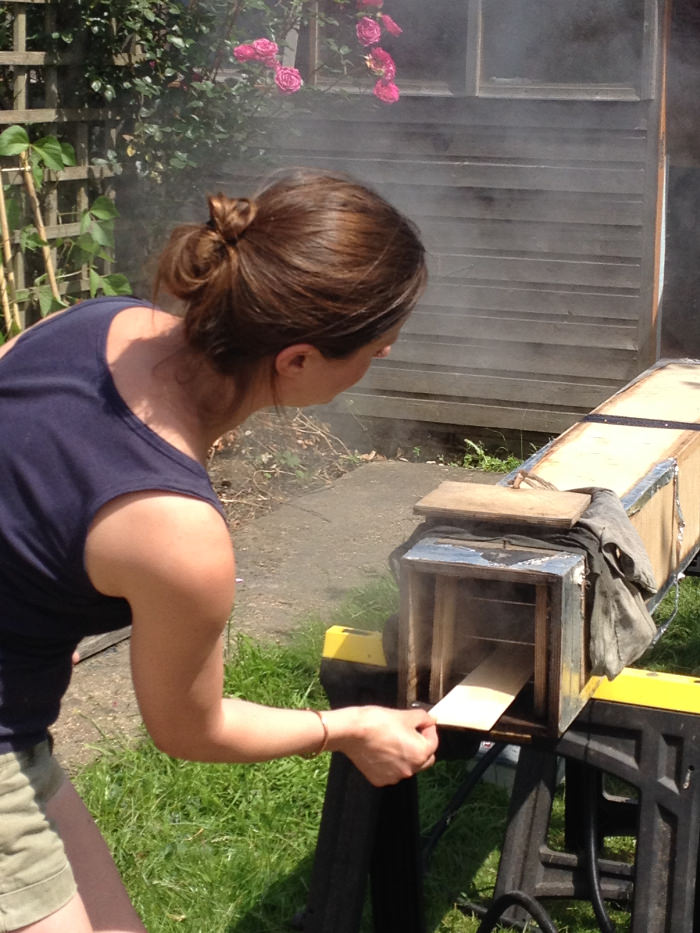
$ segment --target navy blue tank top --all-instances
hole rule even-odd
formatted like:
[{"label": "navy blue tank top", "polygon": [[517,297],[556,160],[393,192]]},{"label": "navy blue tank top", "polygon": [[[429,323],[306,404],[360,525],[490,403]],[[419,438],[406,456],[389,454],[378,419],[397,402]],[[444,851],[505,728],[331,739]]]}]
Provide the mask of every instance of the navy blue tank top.
[{"label": "navy blue tank top", "polygon": [[86,534],[98,510],[115,497],[134,491],[161,490],[201,498],[224,514],[204,468],[147,427],[126,405],[113,382],[105,357],[107,332],[113,319],[122,309],[144,303],[135,298],[99,298],[79,304],[27,331],[0,361],[0,752],[27,747],[46,737],[48,727],[55,721],[71,674],[71,654],[83,636],[111,631],[131,623],[127,601],[102,595],[93,587],[83,566]]}]

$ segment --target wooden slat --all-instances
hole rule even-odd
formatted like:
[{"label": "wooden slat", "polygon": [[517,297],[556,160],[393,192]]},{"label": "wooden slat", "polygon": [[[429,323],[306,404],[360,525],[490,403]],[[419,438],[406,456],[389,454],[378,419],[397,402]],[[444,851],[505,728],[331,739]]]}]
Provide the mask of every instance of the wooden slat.
[{"label": "wooden slat", "polygon": [[459,520],[536,525],[552,528],[569,529],[577,522],[590,503],[590,495],[546,489],[520,488],[445,481],[417,502],[414,507],[414,513],[431,518],[447,518],[451,516]]},{"label": "wooden slat", "polygon": [[575,191],[589,193],[642,194],[644,190],[644,171],[640,168],[625,169],[593,167],[543,167],[525,162],[516,165],[512,163],[491,164],[468,160],[401,160],[322,156],[307,153],[304,161],[309,165],[344,171],[376,185],[401,179],[404,184],[428,184],[442,187],[467,188],[480,187],[548,191]]},{"label": "wooden slat", "polygon": [[423,217],[460,218],[560,223],[565,224],[576,223],[642,226],[642,195],[602,194],[561,191],[549,193],[545,198],[538,192],[485,187],[471,188],[430,187],[424,184],[402,185],[397,178],[394,183],[383,184],[382,190],[387,198],[399,208],[417,220]]},{"label": "wooden slat", "polygon": [[558,224],[519,222],[509,219],[497,220],[457,220],[422,218],[418,221],[426,248],[430,251],[440,251],[445,243],[454,244],[466,251],[487,249],[507,252],[550,253],[567,254],[571,256],[640,258],[642,249],[641,228],[629,227],[595,226],[578,223]]},{"label": "wooden slat", "polygon": [[[600,401],[609,396],[615,387],[623,385],[634,376],[634,354],[614,349],[591,347],[569,347],[535,343],[525,344],[507,341],[493,342],[446,340],[442,342],[433,339],[422,341],[412,338],[399,340],[392,349],[390,358],[394,364],[403,363],[448,367],[469,365],[480,369],[484,376],[502,373],[535,374],[539,377],[550,376],[574,376],[587,379],[589,384],[604,383],[605,392]],[[589,410],[591,406],[580,406]],[[381,364],[372,369],[380,369]]]},{"label": "wooden slat", "polygon": [[641,284],[641,264],[632,260],[623,261],[605,260],[573,260],[567,257],[559,258],[550,255],[525,257],[521,256],[464,254],[446,251],[432,254],[436,275],[462,280],[471,279],[504,283],[539,283],[543,286],[564,285],[638,289]]},{"label": "wooden slat", "polygon": [[531,377],[518,379],[486,373],[463,374],[450,370],[442,372],[436,369],[426,370],[419,368],[373,366],[360,384],[367,390],[387,391],[460,398],[487,398],[514,403],[524,398],[531,404],[564,406],[573,396],[577,403],[589,409],[599,403],[602,391],[612,391],[616,386],[609,386],[604,390],[600,385],[575,383],[564,377],[558,380],[546,380],[535,374]]},{"label": "wooden slat", "polygon": [[516,316],[512,313],[481,313],[473,309],[447,309],[428,307],[423,303],[409,318],[402,328],[402,335],[421,337],[446,337],[481,340],[500,340],[504,332],[508,334],[509,341],[521,343],[547,343],[574,347],[589,346],[606,347],[634,351],[637,345],[637,326],[599,321],[573,321],[569,318],[547,318],[526,313]]},{"label": "wooden slat", "polygon": [[438,703],[432,707],[431,713],[439,725],[486,731],[490,730],[512,702],[533,674],[533,653],[531,649],[523,646],[503,644],[497,648],[473,671],[469,674]]},{"label": "wooden slat", "polygon": [[13,124],[52,123],[56,122],[60,123],[109,120],[119,120],[119,114],[112,109],[88,108],[83,109],[42,107],[22,110],[0,110],[0,124]]},{"label": "wooden slat", "polygon": [[536,131],[558,127],[570,130],[572,126],[580,128],[641,131],[645,131],[648,121],[645,109],[633,104],[608,102],[604,106],[592,101],[562,102],[510,101],[457,96],[440,100],[409,98],[393,107],[367,106],[369,99],[343,101],[330,95],[319,101],[315,111],[320,119],[335,122],[348,121],[383,126],[439,123],[467,127],[478,133],[489,127],[519,127]]},{"label": "wooden slat", "polygon": [[548,649],[548,635],[549,623],[548,612],[549,606],[547,585],[538,583],[535,587],[535,633],[533,709],[536,717],[541,719],[545,718],[547,711],[547,700],[548,696],[547,683],[550,653]]},{"label": "wooden slat", "polygon": [[446,693],[454,650],[454,643],[457,607],[457,577],[437,576],[435,584],[435,603],[432,624],[432,646],[431,653],[429,699],[434,703]]},{"label": "wooden slat", "polygon": [[[397,124],[386,128],[386,132],[366,134],[366,122],[334,122],[332,132],[328,132],[328,121],[309,118],[295,124],[293,131],[279,136],[275,148],[289,156],[303,156],[309,149],[305,141],[313,137],[318,143],[316,149],[327,153],[356,154],[375,156],[399,152],[417,157],[423,156],[464,157],[496,160],[534,160],[548,164],[621,162],[643,164],[645,156],[645,134],[638,131],[599,131],[543,128],[534,134],[519,126],[496,128],[480,128],[480,132],[443,123],[429,123],[423,126]],[[266,132],[260,138],[260,145],[264,148],[268,137]]]},{"label": "wooden slat", "polygon": [[336,405],[334,409],[345,412],[350,411],[357,417],[371,417],[411,421],[426,421],[444,425],[466,425],[526,432],[534,432],[555,436],[579,420],[586,412],[571,405],[560,411],[516,405],[506,405],[497,400],[475,403],[468,401],[447,401],[431,398],[427,399],[408,396],[389,396],[378,393],[371,395],[346,392]]},{"label": "wooden slat", "polygon": [[552,313],[560,314],[566,319],[574,320],[578,316],[607,318],[637,323],[638,305],[638,295],[629,290],[613,290],[594,287],[582,288],[548,285],[528,286],[524,283],[457,283],[445,281],[434,275],[429,282],[420,307],[439,305],[456,308],[471,308],[486,311],[491,310],[499,312],[534,310],[543,314]]},{"label": "wooden slat", "polygon": [[21,51],[0,51],[0,66],[14,65],[31,67],[34,66],[43,66],[48,62],[49,58],[46,52],[27,51]]}]

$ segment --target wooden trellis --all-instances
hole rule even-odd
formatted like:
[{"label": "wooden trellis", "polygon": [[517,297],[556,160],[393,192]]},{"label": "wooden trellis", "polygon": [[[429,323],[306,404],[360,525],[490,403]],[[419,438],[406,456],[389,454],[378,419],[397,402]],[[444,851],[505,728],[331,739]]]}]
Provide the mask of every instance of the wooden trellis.
[{"label": "wooden trellis", "polygon": [[[76,154],[76,165],[66,168],[59,173],[50,172],[42,194],[42,216],[47,240],[51,243],[60,238],[77,236],[80,231],[79,217],[98,193],[113,196],[114,165],[95,164],[95,159],[104,158],[107,150],[114,150],[119,119],[117,113],[107,108],[72,107],[68,105],[70,89],[77,79],[76,67],[80,56],[79,48],[57,59],[45,50],[34,48],[31,25],[43,17],[46,34],[50,33],[55,20],[57,4],[44,0],[3,0],[0,10],[11,22],[11,48],[0,48],[0,78],[2,82],[2,98],[0,102],[0,131],[10,125],[19,124],[42,135],[52,135],[72,144]],[[13,248],[12,268],[17,289],[21,290],[32,283],[32,263],[36,263],[35,256],[19,250],[16,236]],[[83,269],[73,281],[59,283],[60,290],[75,299],[89,294],[88,269]],[[17,158],[1,158],[3,185],[22,186],[24,182]]]}]

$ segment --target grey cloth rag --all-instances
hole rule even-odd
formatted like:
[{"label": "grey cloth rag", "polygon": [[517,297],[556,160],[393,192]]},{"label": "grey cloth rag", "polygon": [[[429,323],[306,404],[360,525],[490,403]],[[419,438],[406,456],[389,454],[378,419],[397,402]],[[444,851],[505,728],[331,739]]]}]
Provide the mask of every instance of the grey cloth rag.
[{"label": "grey cloth rag", "polygon": [[651,564],[642,541],[615,493],[608,489],[588,488],[575,491],[591,495],[591,503],[577,523],[569,530],[549,531],[541,528],[533,535],[522,534],[522,526],[495,526],[488,523],[427,520],[416,529],[408,540],[389,556],[390,566],[398,580],[400,558],[424,537],[434,535],[481,540],[505,540],[517,546],[544,547],[584,553],[586,558],[586,611],[590,628],[589,656],[592,675],[607,675],[611,680],[624,668],[642,655],[658,631],[645,603],[657,590]]},{"label": "grey cloth rag", "polygon": [[590,532],[598,544],[597,553],[588,547],[588,584],[591,589],[591,613],[590,658],[593,674],[606,674],[611,680],[625,667],[641,656],[654,638],[656,627],[645,603],[657,590],[652,567],[643,543],[616,494],[608,489],[589,488],[577,490],[591,495],[591,503],[577,524],[566,536],[575,541],[583,530]]}]

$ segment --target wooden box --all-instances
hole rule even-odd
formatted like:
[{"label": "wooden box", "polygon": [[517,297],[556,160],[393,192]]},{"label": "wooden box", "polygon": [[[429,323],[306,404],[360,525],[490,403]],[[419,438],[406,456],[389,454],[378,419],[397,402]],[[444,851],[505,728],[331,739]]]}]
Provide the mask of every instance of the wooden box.
[{"label": "wooden box", "polygon": [[[434,537],[423,539],[401,559],[399,642],[399,702],[430,704],[440,724],[480,730],[501,737],[557,736],[566,730],[601,681],[591,676],[583,604],[585,561],[581,554],[519,548]],[[533,457],[498,487],[445,483],[415,506],[420,515],[467,528],[475,522],[490,522],[496,539],[500,528],[525,523],[536,539],[538,528],[571,527],[585,508],[585,497],[574,491],[594,487],[611,489],[619,496],[650,557],[659,593],[647,605],[653,607],[699,550],[700,536],[700,362],[671,360],[653,367]],[[517,472],[551,485],[553,489],[511,489]]]},{"label": "wooden box", "polygon": [[403,556],[401,563],[401,593],[402,597],[399,656],[403,660],[399,670],[403,704],[424,703],[431,705],[441,725],[464,726],[464,701],[469,705],[469,727],[489,732],[516,696],[518,701],[500,725],[502,734],[524,736],[562,734],[589,697],[583,591],[586,561],[581,554],[511,546],[503,542],[485,543],[426,537]]}]

